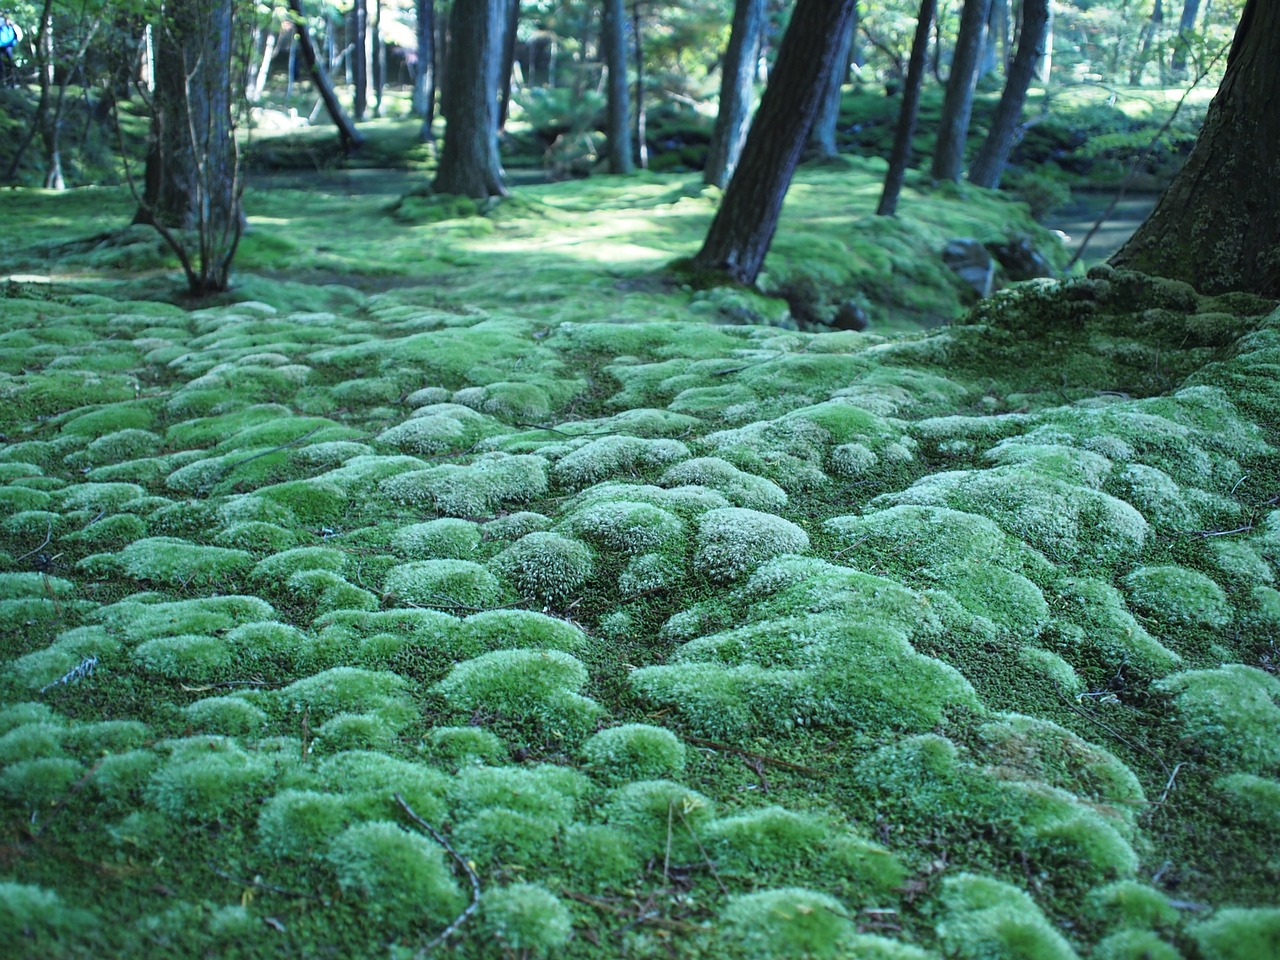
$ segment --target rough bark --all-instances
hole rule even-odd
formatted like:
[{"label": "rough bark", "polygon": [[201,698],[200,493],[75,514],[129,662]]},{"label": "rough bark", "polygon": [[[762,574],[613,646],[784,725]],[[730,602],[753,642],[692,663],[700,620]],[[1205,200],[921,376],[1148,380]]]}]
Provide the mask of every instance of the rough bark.
[{"label": "rough bark", "polygon": [[848,30],[856,0],[798,0],[780,47],[774,70],[748,134],[737,169],[726,190],[703,245],[691,264],[695,270],[724,275],[738,283],[751,284],[757,279],[778,223],[785,195],[825,90],[825,85]]},{"label": "rough bark", "polygon": [[959,180],[963,168],[966,139],[970,120],[979,59],[982,51],[982,43],[991,0],[965,0],[957,40],[947,84],[938,130],[937,144],[931,167],[931,174],[935,180]]},{"label": "rough bark", "polygon": [[326,107],[328,113],[338,129],[344,152],[348,154],[363,144],[363,138],[344,109],[334,90],[327,71],[320,61],[307,24],[307,18],[302,6],[302,0],[288,0],[288,5],[295,17],[294,25],[297,31],[299,46],[310,77]]},{"label": "rough bark", "polygon": [[1274,107],[1280,100],[1280,0],[1247,0],[1229,57],[1224,79],[1207,113],[1205,123],[1186,164],[1160,200],[1150,217],[1111,260],[1113,264],[1188,282],[1207,294],[1241,290],[1280,298],[1280,113]]},{"label": "rough bark", "polygon": [[607,146],[608,166],[611,173],[622,174],[630,173],[634,170],[633,147],[631,139],[630,104],[627,75],[628,55],[626,40],[626,14],[624,0],[604,0],[603,11],[602,44],[607,74]]},{"label": "rough bark", "polygon": [[809,135],[808,149],[815,156],[824,158],[835,157],[838,152],[836,136],[841,100],[842,87],[848,78],[850,57],[854,36],[858,28],[858,13],[856,3],[849,30],[845,35],[842,48],[838,52],[835,66],[828,79],[823,98]]},{"label": "rough bark", "polygon": [[910,158],[911,144],[917,118],[931,25],[935,17],[937,0],[921,0],[903,93],[903,97],[887,174],[877,212],[881,216],[894,216]]},{"label": "rough bark", "polygon": [[1022,113],[1030,84],[1043,54],[1048,24],[1048,0],[1023,0],[1023,22],[1016,55],[1010,68],[1002,95],[994,113],[989,131],[970,168],[969,181],[977,185],[994,189],[998,186],[1009,156],[1019,137]]},{"label": "rough bark", "polygon": [[734,173],[747,134],[756,66],[765,19],[765,0],[736,0],[730,36],[722,66],[722,78],[718,111],[704,174],[704,182],[723,188]]},{"label": "rough bark", "polygon": [[454,3],[449,22],[450,40],[448,72],[442,104],[446,125],[444,143],[433,188],[438,193],[463,195],[478,199],[506,195],[497,142],[497,81],[503,18],[507,0],[470,0]]}]

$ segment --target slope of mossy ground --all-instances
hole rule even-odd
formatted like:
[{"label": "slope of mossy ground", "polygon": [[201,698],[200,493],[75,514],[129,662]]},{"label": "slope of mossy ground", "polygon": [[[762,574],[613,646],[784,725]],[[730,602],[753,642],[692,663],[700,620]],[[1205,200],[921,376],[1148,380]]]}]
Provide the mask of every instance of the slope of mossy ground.
[{"label": "slope of mossy ground", "polygon": [[[481,905],[449,943],[463,957],[1172,957],[1255,960],[1280,938],[1274,833],[1280,790],[1280,597],[1279,310],[1249,297],[1200,298],[1185,286],[1114,271],[1006,291],[939,331],[810,333],[719,319],[704,294],[656,284],[649,273],[704,224],[709,202],[686,182],[655,179],[539,193],[520,216],[407,227],[324,196],[278,199],[329,212],[330,254],[313,219],[258,234],[244,269],[274,243],[283,269],[400,278],[379,292],[247,278],[238,299],[194,309],[138,298],[144,279],[11,283],[0,305],[0,809],[5,827],[0,936],[20,956],[410,956],[464,911],[476,875]],[[843,240],[845,227],[782,237],[777,270]],[[829,172],[801,182],[796,205],[835,209]],[[524,216],[554,220],[563,249],[536,245]],[[75,200],[41,196],[27,211],[67,209]],[[71,252],[56,265],[87,270],[94,253]],[[406,810],[447,837],[456,860]]]}]

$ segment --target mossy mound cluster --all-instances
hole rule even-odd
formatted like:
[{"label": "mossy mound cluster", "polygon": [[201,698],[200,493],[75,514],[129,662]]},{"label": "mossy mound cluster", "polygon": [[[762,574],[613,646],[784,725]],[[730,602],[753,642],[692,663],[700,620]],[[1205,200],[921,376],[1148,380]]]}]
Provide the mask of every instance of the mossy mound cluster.
[{"label": "mossy mound cluster", "polygon": [[[515,310],[446,309],[420,289],[378,294],[347,310],[297,313],[249,302],[195,311],[95,297],[7,299],[1,334],[22,345],[23,365],[4,374],[0,468],[0,802],[14,837],[0,897],[0,932],[27,955],[211,954],[369,956],[419,947],[464,911],[476,873],[482,905],[454,938],[460,956],[593,956],[618,948],[655,957],[675,935],[689,957],[1261,957],[1276,944],[1274,821],[1280,802],[1280,633],[1279,388],[1280,312],[1244,298],[1203,299],[1181,286],[1101,269],[1087,278],[1002,292],[951,328],[901,338],[689,322],[547,321]],[[446,836],[457,857],[422,829],[405,808]]]}]

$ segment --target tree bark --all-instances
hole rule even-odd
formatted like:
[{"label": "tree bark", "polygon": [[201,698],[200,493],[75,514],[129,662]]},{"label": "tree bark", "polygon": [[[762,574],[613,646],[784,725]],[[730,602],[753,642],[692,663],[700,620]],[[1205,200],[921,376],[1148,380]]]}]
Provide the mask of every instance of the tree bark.
[{"label": "tree bark", "polygon": [[729,184],[703,245],[690,264],[696,270],[722,274],[739,283],[752,284],[757,279],[778,223],[785,195],[826,89],[826,83],[848,30],[856,0],[798,0],[780,47],[774,70],[748,134],[738,168]]},{"label": "tree bark", "polygon": [[640,0],[634,0],[632,15],[634,58],[636,72],[635,93],[635,141],[634,146],[637,165],[642,169],[648,169],[648,158],[645,105],[645,76],[644,72]]},{"label": "tree bark", "polygon": [[497,146],[497,82],[502,26],[507,0],[468,0],[454,3],[449,22],[450,35],[449,74],[442,103],[446,124],[444,143],[433,188],[438,193],[463,195],[478,199],[507,195]]},{"label": "tree bark", "polygon": [[1280,0],[1247,0],[1229,56],[1226,71],[1191,155],[1146,222],[1111,260],[1112,264],[1181,280],[1210,295],[1240,289],[1268,297],[1280,297],[1280,112],[1274,108],[1280,101]]},{"label": "tree bark", "polygon": [[1171,68],[1176,76],[1185,76],[1190,46],[1191,35],[1194,33],[1196,20],[1199,12],[1200,0],[1185,0],[1179,24],[1179,30],[1171,60]]},{"label": "tree bark", "polygon": [[307,18],[302,6],[302,0],[288,0],[288,6],[296,18],[294,23],[303,57],[312,81],[321,97],[331,118],[337,127],[344,153],[350,153],[362,145],[364,141],[344,109],[334,90],[325,66],[320,61],[307,24]]},{"label": "tree bark", "polygon": [[508,116],[511,97],[511,89],[514,70],[517,35],[521,9],[520,0],[508,0],[508,6],[504,21],[498,89],[499,105],[497,119],[497,127],[500,131],[504,129]]},{"label": "tree bark", "polygon": [[352,70],[353,98],[352,114],[357,122],[366,119],[369,95],[369,59],[367,0],[354,0],[352,17],[354,22],[354,42],[350,60]]},{"label": "tree bark", "polygon": [[809,135],[808,150],[817,157],[828,158],[838,155],[836,136],[843,85],[848,78],[850,57],[854,36],[858,28],[858,14],[856,3],[849,28],[845,35],[842,48],[838,51],[835,66],[828,79],[824,95]]},{"label": "tree bark", "polygon": [[903,93],[903,97],[884,187],[876,215],[894,216],[910,157],[912,139],[918,114],[931,26],[935,16],[937,0],[921,0]]},{"label": "tree bark", "polygon": [[602,44],[607,74],[607,151],[609,172],[617,174],[628,174],[634,171],[633,147],[631,137],[630,101],[627,76],[628,54],[626,39],[626,14],[624,0],[604,0],[603,10]]},{"label": "tree bark", "polygon": [[1137,57],[1131,67],[1129,81],[1131,85],[1136,86],[1140,85],[1145,67],[1153,59],[1159,59],[1159,52],[1152,56],[1152,50],[1156,34],[1163,23],[1163,7],[1162,0],[1155,0],[1152,16],[1142,29],[1140,47]]},{"label": "tree bark", "polygon": [[963,8],[957,41],[946,89],[931,172],[933,179],[959,181],[964,164],[964,155],[983,36],[991,0],[966,0]]},{"label": "tree bark", "polygon": [[426,141],[433,139],[432,127],[434,122],[437,78],[435,48],[435,21],[434,0],[416,0],[417,23],[416,28],[417,52],[417,71],[414,78],[413,99],[413,110],[423,120],[419,139]]},{"label": "tree bark", "polygon": [[756,68],[765,18],[765,0],[736,0],[730,36],[722,64],[722,78],[718,110],[704,174],[704,182],[723,188],[733,175],[747,135]]},{"label": "tree bark", "polygon": [[1023,0],[1023,22],[1016,55],[1009,71],[1004,90],[995,111],[988,134],[970,168],[969,180],[976,185],[994,189],[998,186],[1010,154],[1019,137],[1022,113],[1030,84],[1043,52],[1048,23],[1048,0]]}]

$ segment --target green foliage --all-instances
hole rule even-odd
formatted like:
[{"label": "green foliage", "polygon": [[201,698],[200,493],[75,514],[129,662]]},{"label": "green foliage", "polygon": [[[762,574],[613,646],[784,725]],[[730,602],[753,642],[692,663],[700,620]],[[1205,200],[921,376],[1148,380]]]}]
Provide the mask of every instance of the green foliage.
[{"label": "green foliage", "polygon": [[840,901],[819,892],[797,887],[787,887],[738,896],[730,899],[722,914],[726,944],[736,955],[767,960],[786,958],[820,958],[842,956],[850,948],[856,929]]},{"label": "green foliage", "polygon": [[544,957],[568,942],[573,932],[572,919],[569,911],[558,897],[541,885],[529,883],[521,883],[489,891],[483,901],[482,922],[487,933],[508,949],[532,958]]},{"label": "green foliage", "polygon": [[492,563],[495,570],[511,583],[520,595],[534,598],[545,603],[556,603],[567,599],[593,575],[595,569],[592,550],[580,541],[549,532],[534,532],[526,535],[493,558]]},{"label": "green foliage", "polygon": [[569,654],[556,650],[515,650],[495,651],[454,666],[448,675],[432,688],[457,710],[486,710],[517,720],[536,720],[560,732],[581,731],[591,724],[602,711],[598,704],[577,694],[589,677],[581,662]]},{"label": "green foliage", "polygon": [[144,790],[145,798],[152,807],[176,820],[195,822],[211,821],[244,811],[245,799],[266,788],[279,772],[269,756],[247,753],[230,742],[211,738],[195,738],[185,743],[179,741],[173,754],[151,776]]},{"label": "green foliage", "polygon": [[343,890],[362,899],[366,909],[379,919],[394,923],[425,920],[433,926],[440,927],[452,920],[462,906],[463,898],[445,863],[443,850],[429,839],[405,832],[393,822],[377,821],[350,826],[334,838],[325,856],[334,871]]},{"label": "green foliage", "polygon": [[622,726],[605,729],[589,738],[582,746],[582,752],[590,768],[600,776],[610,781],[620,781],[669,778],[680,775],[685,765],[685,747],[669,730],[642,724],[627,724]]}]

